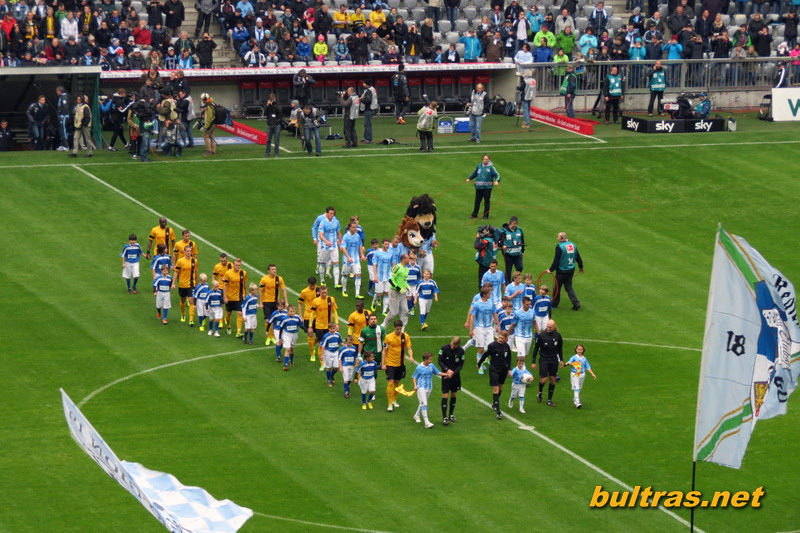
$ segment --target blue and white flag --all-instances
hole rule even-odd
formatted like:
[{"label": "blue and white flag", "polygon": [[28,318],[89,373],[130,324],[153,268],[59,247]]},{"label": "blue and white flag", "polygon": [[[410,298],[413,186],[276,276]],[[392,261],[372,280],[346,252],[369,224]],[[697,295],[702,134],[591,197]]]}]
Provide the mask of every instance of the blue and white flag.
[{"label": "blue and white flag", "polygon": [[145,508],[172,533],[235,533],[253,514],[252,510],[240,506],[228,500],[218,501],[202,488],[184,486],[172,475],[147,469],[139,464],[120,460],[62,388],[62,402],[66,419],[72,435],[81,448],[108,474],[140,501]]},{"label": "blue and white flag", "polygon": [[800,373],[800,327],[798,321],[796,295],[792,284],[742,238],[729,234],[720,228],[717,234],[706,321],[698,398],[694,447],[694,460],[708,461],[734,468],[740,467],[752,432],[758,420],[785,414],[788,398],[797,386]]}]

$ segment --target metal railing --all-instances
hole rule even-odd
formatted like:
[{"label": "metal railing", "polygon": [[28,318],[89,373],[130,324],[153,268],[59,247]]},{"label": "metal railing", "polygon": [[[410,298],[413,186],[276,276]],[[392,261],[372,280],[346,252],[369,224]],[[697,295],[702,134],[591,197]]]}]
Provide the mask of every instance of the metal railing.
[{"label": "metal railing", "polygon": [[[666,92],[698,92],[704,90],[728,90],[765,89],[773,86],[777,68],[777,62],[788,58],[768,57],[770,58],[751,58],[739,60],[721,59],[686,60],[662,60],[666,77]],[[575,65],[578,76],[578,90],[592,92],[600,89],[603,80],[613,65],[618,67],[623,78],[625,91],[631,94],[649,92],[646,76],[655,61],[630,61],[571,63],[536,63],[519,65],[520,72],[530,68],[537,83],[537,96],[558,96],[567,64]],[[800,83],[800,65],[791,71],[792,65],[787,61],[790,82]]]}]

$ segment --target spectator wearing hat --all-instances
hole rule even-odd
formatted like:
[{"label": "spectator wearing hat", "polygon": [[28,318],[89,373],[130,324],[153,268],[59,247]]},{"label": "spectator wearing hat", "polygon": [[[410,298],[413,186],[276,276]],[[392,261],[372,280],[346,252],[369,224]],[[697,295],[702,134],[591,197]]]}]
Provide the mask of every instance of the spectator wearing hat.
[{"label": "spectator wearing hat", "polygon": [[567,65],[564,80],[561,87],[561,93],[564,95],[565,109],[566,116],[575,119],[574,106],[574,101],[577,90],[577,76],[574,72],[574,66],[570,64],[571,65]]},{"label": "spectator wearing hat", "polygon": [[167,54],[165,55],[163,63],[165,69],[170,70],[174,70],[178,68],[178,64],[179,56],[177,55],[173,46],[169,46],[167,50]]},{"label": "spectator wearing hat", "polygon": [[789,86],[788,79],[788,73],[786,67],[786,63],[783,61],[779,61],[777,65],[778,70],[777,70],[774,81],[773,88],[784,88]]},{"label": "spectator wearing hat", "polygon": [[703,119],[707,119],[709,117],[711,110],[711,105],[710,101],[707,96],[707,93],[703,92],[700,95],[699,100],[697,104],[695,104],[693,113],[695,118]]},{"label": "spectator wearing hat", "polygon": [[317,40],[313,47],[313,54],[316,60],[320,62],[324,62],[328,54],[328,46],[325,40],[325,35],[318,35]]},{"label": "spectator wearing hat", "polygon": [[339,35],[337,41],[337,42],[334,46],[334,57],[336,61],[350,61],[351,59],[349,48],[347,45],[343,36]]},{"label": "spectator wearing hat", "polygon": [[658,29],[655,21],[651,19],[648,23],[648,29],[644,32],[643,36],[643,40],[646,46],[650,44],[657,38],[659,42],[663,40],[663,33]]},{"label": "spectator wearing hat", "polygon": [[363,92],[361,96],[360,103],[364,118],[364,134],[361,143],[368,144],[372,143],[373,138],[372,125],[372,117],[379,111],[379,105],[376,88],[375,89],[371,78],[367,78],[362,81]]},{"label": "spectator wearing hat", "polygon": [[145,70],[145,59],[141,52],[141,49],[138,47],[134,47],[131,53],[128,58],[129,66],[130,70]]}]

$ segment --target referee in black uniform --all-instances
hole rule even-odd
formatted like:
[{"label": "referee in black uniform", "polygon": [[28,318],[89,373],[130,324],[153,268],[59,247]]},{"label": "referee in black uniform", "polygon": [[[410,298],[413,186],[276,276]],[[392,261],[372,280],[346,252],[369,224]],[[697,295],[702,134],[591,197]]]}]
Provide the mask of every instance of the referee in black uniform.
[{"label": "referee in black uniform", "polygon": [[537,395],[537,402],[542,402],[542,393],[544,385],[549,379],[549,384],[547,405],[553,407],[555,406],[552,400],[558,369],[563,367],[563,359],[562,354],[563,340],[556,328],[555,320],[548,320],[545,331],[540,331],[533,351],[531,370],[536,370],[537,355],[541,354],[539,360],[539,389]]},{"label": "referee in black uniform", "polygon": [[489,371],[490,385],[493,391],[493,400],[492,407],[496,412],[497,420],[503,419],[499,401],[503,385],[510,374],[511,366],[511,349],[507,342],[508,334],[506,331],[501,331],[498,335],[497,340],[489,344],[482,356],[476,365],[480,368],[486,357],[491,356],[491,360]]},{"label": "referee in black uniform", "polygon": [[[457,336],[452,339],[450,343],[441,347],[438,356],[439,368],[443,374],[452,369],[453,375],[448,378],[442,376],[442,395],[441,406],[443,418],[443,425],[447,425],[451,422],[456,422],[457,420],[454,414],[457,393],[461,387],[461,379],[460,372],[463,367],[465,351],[461,346],[461,338]],[[448,414],[448,398],[449,400],[449,417]]]}]

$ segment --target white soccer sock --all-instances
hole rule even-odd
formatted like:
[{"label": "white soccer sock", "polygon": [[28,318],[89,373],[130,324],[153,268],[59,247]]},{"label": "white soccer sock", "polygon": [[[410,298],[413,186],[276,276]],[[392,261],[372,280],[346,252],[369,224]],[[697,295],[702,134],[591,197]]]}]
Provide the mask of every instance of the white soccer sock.
[{"label": "white soccer sock", "polygon": [[334,280],[339,280],[340,278],[340,271],[338,263],[333,265],[333,274]]},{"label": "white soccer sock", "polygon": [[357,295],[360,294],[361,286],[361,278],[360,276],[356,276],[354,281],[355,287],[355,292]]},{"label": "white soccer sock", "polygon": [[382,303],[383,305],[382,310],[383,308],[383,312],[385,315],[388,311],[389,302],[388,301],[388,297],[384,295],[382,298]]},{"label": "white soccer sock", "polygon": [[318,273],[320,277],[320,283],[324,285],[325,279],[325,264],[323,263],[319,263],[318,266]]},{"label": "white soccer sock", "polygon": [[575,390],[573,391],[574,397],[574,402],[578,402],[580,401],[579,397],[580,393],[580,390]]},{"label": "white soccer sock", "polygon": [[463,347],[465,349],[475,346],[474,338],[473,340],[471,337]]}]

